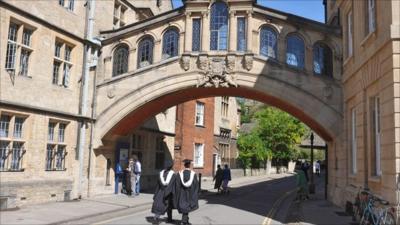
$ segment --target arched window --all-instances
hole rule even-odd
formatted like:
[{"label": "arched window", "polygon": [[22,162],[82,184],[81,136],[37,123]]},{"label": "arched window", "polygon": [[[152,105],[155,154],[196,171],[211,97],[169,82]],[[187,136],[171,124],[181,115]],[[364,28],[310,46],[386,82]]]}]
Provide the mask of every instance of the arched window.
[{"label": "arched window", "polygon": [[179,33],[176,29],[172,28],[165,32],[163,36],[163,43],[162,54],[162,58],[165,59],[176,56],[178,55],[179,41]]},{"label": "arched window", "polygon": [[126,44],[122,44],[116,48],[113,55],[113,76],[116,76],[127,72],[128,70],[128,64],[129,48]]},{"label": "arched window", "polygon": [[260,53],[261,55],[273,58],[277,58],[277,36],[276,32],[272,29],[268,27],[262,27],[260,33]]},{"label": "arched window", "polygon": [[332,76],[332,52],[330,48],[325,44],[321,43],[316,43],[318,44],[314,45],[313,52],[313,59],[314,73],[319,75],[323,75]]},{"label": "arched window", "polygon": [[227,50],[228,40],[227,42],[228,32],[228,9],[227,5],[223,2],[215,2],[211,7],[210,37],[210,50]]},{"label": "arched window", "polygon": [[153,38],[149,37],[145,37],[147,38],[143,38],[139,43],[138,48],[138,68],[141,68],[152,64],[153,60],[153,51],[154,45]]},{"label": "arched window", "polygon": [[304,68],[304,62],[305,48],[303,40],[297,35],[291,35],[287,37],[287,41],[286,60],[287,64],[293,66],[300,68]]}]

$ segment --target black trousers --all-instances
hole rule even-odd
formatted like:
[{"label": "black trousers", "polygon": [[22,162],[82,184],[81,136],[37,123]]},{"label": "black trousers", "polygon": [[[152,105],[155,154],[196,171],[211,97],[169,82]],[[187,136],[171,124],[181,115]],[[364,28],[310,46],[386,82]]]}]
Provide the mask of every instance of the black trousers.
[{"label": "black trousers", "polygon": [[189,224],[189,216],[188,215],[190,214],[186,213],[183,213],[182,216],[182,223],[187,224]]}]

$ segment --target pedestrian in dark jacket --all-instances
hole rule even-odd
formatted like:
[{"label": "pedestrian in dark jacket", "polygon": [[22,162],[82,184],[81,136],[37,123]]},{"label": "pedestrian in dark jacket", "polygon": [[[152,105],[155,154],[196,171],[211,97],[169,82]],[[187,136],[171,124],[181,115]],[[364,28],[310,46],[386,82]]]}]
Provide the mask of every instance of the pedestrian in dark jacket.
[{"label": "pedestrian in dark jacket", "polygon": [[214,188],[215,189],[217,189],[217,193],[221,192],[220,191],[220,190],[222,183],[223,174],[223,170],[222,170],[220,165],[217,165],[217,169],[216,174],[213,179],[215,181]]},{"label": "pedestrian in dark jacket", "polygon": [[225,164],[224,167],[222,178],[222,193],[229,193],[228,188],[228,184],[230,180],[231,182],[231,172],[227,164]]},{"label": "pedestrian in dark jacket", "polygon": [[177,208],[178,212],[182,214],[182,218],[181,225],[189,225],[189,213],[199,208],[198,199],[199,185],[197,176],[195,172],[190,169],[191,164],[191,160],[185,159],[184,164],[185,169],[179,172],[177,176],[176,185],[176,196],[174,200],[175,207]]},{"label": "pedestrian in dark jacket", "polygon": [[155,214],[154,220],[158,225],[160,218],[160,216],[165,214],[167,211],[167,222],[172,222],[173,198],[175,194],[175,189],[176,175],[172,169],[173,165],[172,161],[165,162],[165,169],[160,172],[159,175],[153,200],[154,200],[152,207],[151,212]]}]

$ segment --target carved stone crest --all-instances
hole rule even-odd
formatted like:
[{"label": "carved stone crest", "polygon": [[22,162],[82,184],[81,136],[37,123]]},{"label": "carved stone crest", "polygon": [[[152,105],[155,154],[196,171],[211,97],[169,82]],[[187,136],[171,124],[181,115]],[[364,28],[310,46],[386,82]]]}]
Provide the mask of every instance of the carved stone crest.
[{"label": "carved stone crest", "polygon": [[116,89],[115,85],[112,85],[112,86],[108,88],[107,93],[107,97],[111,99],[115,97],[115,89]]},{"label": "carved stone crest", "polygon": [[186,71],[190,69],[190,56],[188,55],[183,55],[181,59],[181,64],[182,68]]},{"label": "carved stone crest", "polygon": [[246,68],[249,72],[253,67],[253,55],[245,55],[244,58],[244,64],[245,70]]},{"label": "carved stone crest", "polygon": [[[232,86],[237,87],[236,78],[233,73],[230,73],[227,69],[226,64],[226,60],[223,58],[212,58],[209,63],[207,61],[208,67],[203,72],[204,74],[198,77],[198,82],[197,87],[213,87],[217,88],[222,87],[227,87]],[[201,67],[201,63],[199,63],[199,67]]]}]

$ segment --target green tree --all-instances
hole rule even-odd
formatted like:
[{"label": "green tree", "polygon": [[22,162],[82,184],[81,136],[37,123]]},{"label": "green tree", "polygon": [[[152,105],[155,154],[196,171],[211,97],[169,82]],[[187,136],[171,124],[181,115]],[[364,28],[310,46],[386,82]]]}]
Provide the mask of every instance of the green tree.
[{"label": "green tree", "polygon": [[239,137],[237,142],[239,151],[239,156],[238,158],[242,165],[245,172],[247,168],[259,168],[260,162],[264,162],[264,167],[265,169],[265,164],[267,160],[271,158],[272,154],[270,150],[266,148],[259,134],[253,130],[253,131],[248,134],[241,134]]},{"label": "green tree", "polygon": [[273,154],[272,155],[273,158],[279,161],[286,160],[290,160],[297,159],[298,155],[297,145],[301,142],[302,138],[306,132],[306,126],[301,122],[292,116],[282,111],[272,107],[266,107],[256,113],[255,116],[258,122],[258,125],[256,129],[256,133],[258,133],[264,144],[265,148],[271,150]]}]

